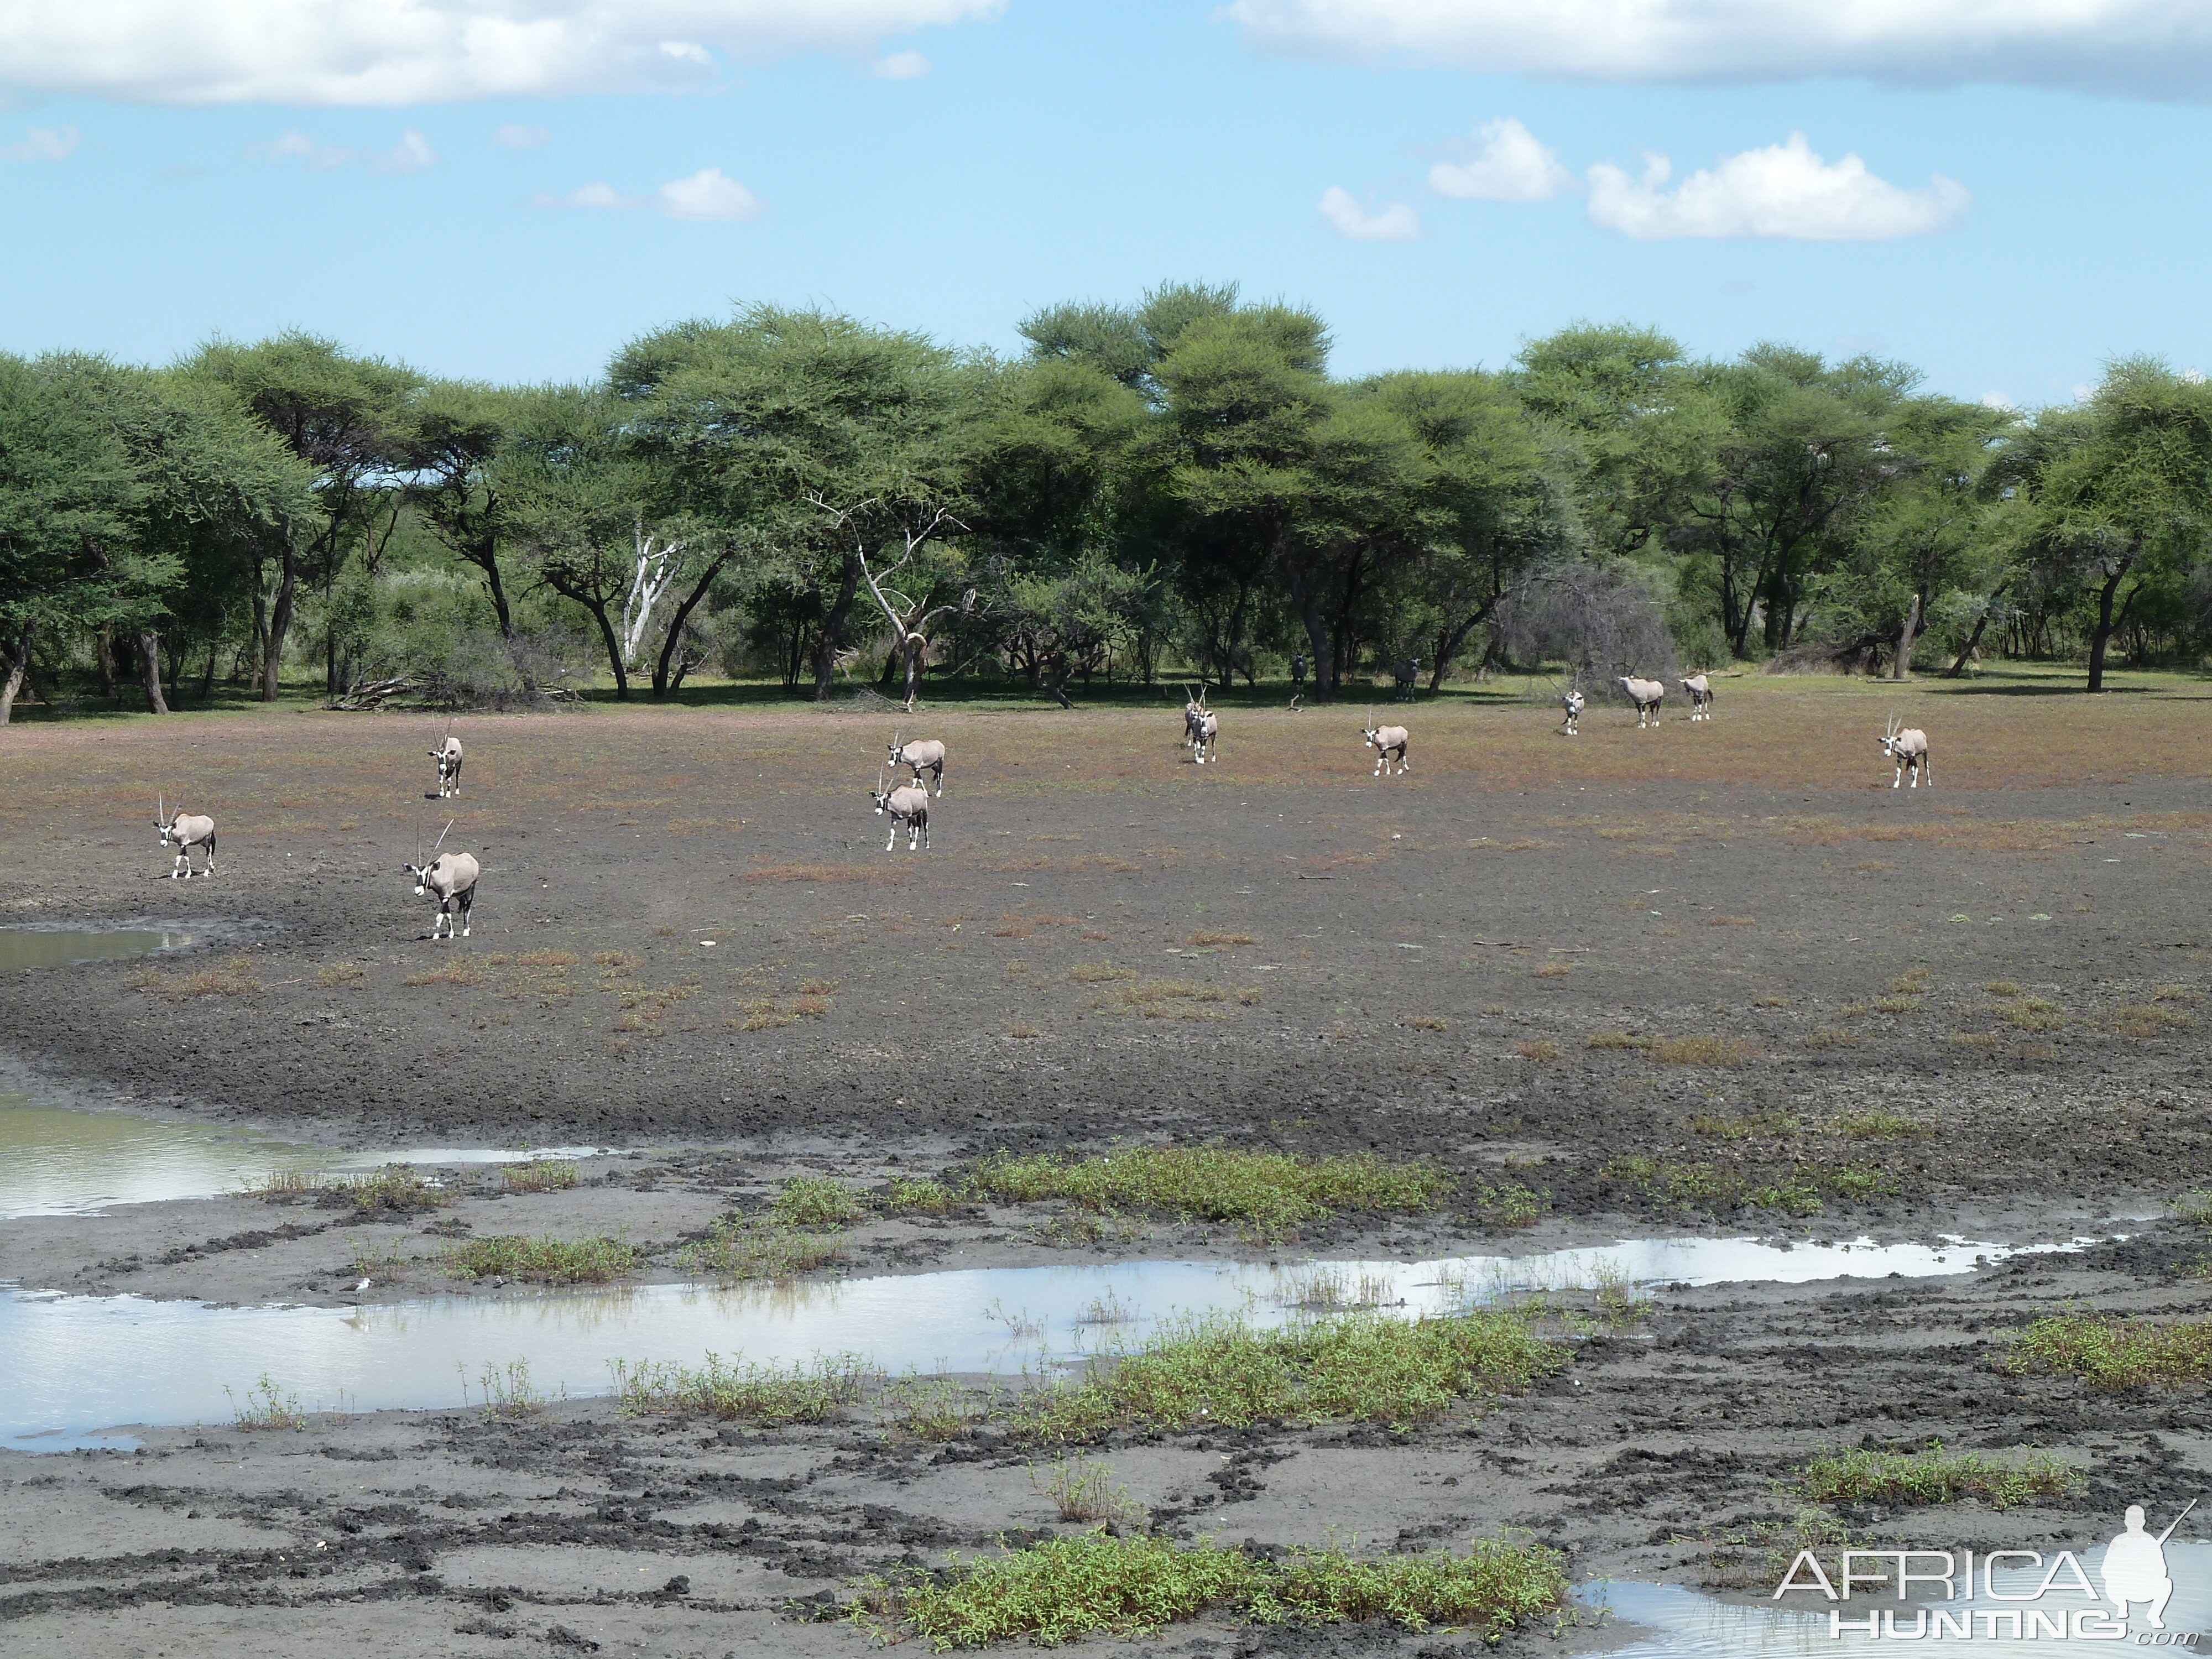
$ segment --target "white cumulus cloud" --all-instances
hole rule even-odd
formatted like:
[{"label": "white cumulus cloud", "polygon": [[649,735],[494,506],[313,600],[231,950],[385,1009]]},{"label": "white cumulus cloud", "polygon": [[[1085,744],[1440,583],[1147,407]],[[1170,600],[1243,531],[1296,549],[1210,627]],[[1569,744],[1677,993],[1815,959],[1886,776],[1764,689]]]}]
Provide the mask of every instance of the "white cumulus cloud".
[{"label": "white cumulus cloud", "polygon": [[918,78],[929,73],[932,66],[929,59],[919,51],[903,51],[884,56],[875,62],[872,70],[878,78],[897,81]]},{"label": "white cumulus cloud", "polygon": [[501,125],[494,131],[495,142],[506,148],[522,149],[533,148],[550,141],[552,135],[550,129],[543,126],[509,123]]},{"label": "white cumulus cloud", "polygon": [[536,207],[624,210],[652,210],[668,218],[696,222],[740,222],[758,218],[766,207],[750,190],[715,167],[708,167],[688,177],[664,184],[650,196],[627,194],[604,182],[596,182],[564,194],[542,193],[530,198]]},{"label": "white cumulus cloud", "polygon": [[0,149],[0,161],[56,161],[65,160],[77,149],[81,143],[79,130],[73,125],[59,129],[28,128],[20,143]]},{"label": "white cumulus cloud", "polygon": [[1419,239],[1424,228],[1416,210],[1406,203],[1391,203],[1377,211],[1370,211],[1347,191],[1334,185],[1324,193],[1317,205],[1318,210],[1339,234],[1349,239],[1364,240],[1406,240]]},{"label": "white cumulus cloud", "polygon": [[2212,9],[2193,0],[1233,0],[1224,9],[1249,42],[1263,50],[1312,57],[1405,61],[1595,81],[1718,82],[1845,76],[1906,85],[2022,84],[2205,101],[2212,99]]},{"label": "white cumulus cloud", "polygon": [[655,195],[655,206],[664,216],[684,220],[714,222],[746,221],[758,217],[765,210],[758,198],[741,183],[725,175],[719,167],[708,167],[689,177],[662,185]]},{"label": "white cumulus cloud", "polygon": [[0,92],[106,96],[141,102],[187,104],[395,105],[488,98],[679,90],[712,83],[723,64],[816,49],[866,57],[886,37],[995,16],[1006,0],[70,0],[68,4],[10,0],[0,4]]},{"label": "white cumulus cloud", "polygon": [[1477,130],[1472,151],[1465,160],[1435,163],[1428,173],[1429,186],[1439,194],[1452,198],[1516,202],[1544,201],[1576,185],[1574,175],[1559,163],[1555,150],[1540,142],[1517,118],[1506,118],[1489,122]]},{"label": "white cumulus cloud", "polygon": [[1620,167],[1603,162],[1588,169],[1589,215],[1593,222],[1639,240],[1691,238],[1775,238],[1822,240],[1883,240],[1950,229],[1972,201],[1968,191],[1956,182],[1936,174],[1925,189],[1903,189],[1874,175],[1855,153],[1831,165],[1811,149],[1802,134],[1792,134],[1788,142],[1729,156],[1668,189],[1673,169],[1666,156],[1648,155],[1642,176],[1632,178]]}]

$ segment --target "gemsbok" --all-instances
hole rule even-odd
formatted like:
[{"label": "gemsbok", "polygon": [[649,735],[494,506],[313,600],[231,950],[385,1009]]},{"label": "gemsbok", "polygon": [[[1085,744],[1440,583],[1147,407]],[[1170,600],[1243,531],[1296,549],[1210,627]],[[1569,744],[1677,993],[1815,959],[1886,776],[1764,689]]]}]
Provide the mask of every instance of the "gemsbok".
[{"label": "gemsbok", "polygon": [[1218,716],[1206,706],[1204,688],[1194,690],[1186,686],[1189,698],[1183,711],[1187,739],[1192,750],[1194,763],[1201,766],[1215,757],[1218,732]]},{"label": "gemsbok", "polygon": [[[449,723],[446,732],[428,755],[436,763],[437,785],[434,793],[428,797],[440,799],[459,795],[463,759],[463,746],[459,739],[451,734]],[[437,729],[434,726],[434,738]]]},{"label": "gemsbok", "polygon": [[1578,735],[1578,722],[1586,705],[1586,700],[1577,684],[1560,693],[1559,702],[1565,712],[1565,720],[1561,729],[1562,734],[1571,736]]},{"label": "gemsbok", "polygon": [[944,743],[934,740],[902,744],[900,732],[895,732],[894,739],[889,746],[890,765],[894,768],[903,766],[910,769],[914,784],[920,786],[922,773],[926,770],[933,774],[936,794],[940,798],[943,791],[943,776],[946,751]]},{"label": "gemsbok", "polygon": [[1402,702],[1415,700],[1418,678],[1420,671],[1420,659],[1417,657],[1409,657],[1393,664],[1392,669],[1396,700]]},{"label": "gemsbok", "polygon": [[1389,776],[1392,759],[1397,760],[1396,771],[1401,775],[1409,769],[1409,732],[1403,726],[1370,726],[1362,728],[1364,744],[1378,751],[1375,776]]},{"label": "gemsbok", "polygon": [[439,904],[429,938],[434,940],[453,938],[456,912],[459,918],[459,937],[469,937],[474,889],[482,870],[476,857],[465,852],[444,853],[439,850],[453,822],[449,820],[427,863],[422,862],[419,850],[416,862],[403,865],[403,872],[415,878],[415,896],[435,896]]},{"label": "gemsbok", "polygon": [[203,875],[211,879],[216,837],[214,819],[204,815],[167,814],[165,797],[159,797],[155,821],[161,848],[175,848],[174,864],[169,878],[191,878],[191,852],[195,847],[203,850]]},{"label": "gemsbok", "polygon": [[1617,680],[1637,708],[1639,729],[1644,729],[1647,714],[1654,728],[1660,724],[1660,709],[1664,694],[1664,686],[1661,681],[1643,679],[1632,676],[1620,676]]},{"label": "gemsbok", "polygon": [[1917,787],[1923,776],[1932,789],[1932,772],[1929,769],[1929,743],[1924,732],[1917,728],[1901,728],[1901,716],[1891,716],[1887,732],[1880,742],[1883,752],[1895,762],[1896,770],[1892,788],[1899,787],[1908,770],[1913,774],[1912,787]]},{"label": "gemsbok", "polygon": [[884,774],[879,769],[878,785],[871,793],[876,812],[892,819],[885,851],[893,852],[900,829],[903,826],[908,834],[910,853],[926,848],[928,841],[929,794],[916,781],[886,789]]},{"label": "gemsbok", "polygon": [[1712,717],[1713,694],[1708,675],[1705,672],[1682,679],[1680,683],[1691,699],[1690,720],[1693,722],[1702,720],[1709,722]]}]

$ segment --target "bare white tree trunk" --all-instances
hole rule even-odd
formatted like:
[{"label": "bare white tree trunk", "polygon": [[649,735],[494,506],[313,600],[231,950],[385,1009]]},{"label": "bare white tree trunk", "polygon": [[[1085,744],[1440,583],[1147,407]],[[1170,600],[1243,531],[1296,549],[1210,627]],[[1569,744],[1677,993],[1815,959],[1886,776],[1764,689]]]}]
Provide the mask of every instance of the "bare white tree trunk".
[{"label": "bare white tree trunk", "polygon": [[653,608],[676,579],[680,568],[672,562],[685,544],[673,541],[656,544],[656,537],[644,530],[641,520],[635,526],[635,565],[632,585],[623,607],[620,640],[625,667],[635,667],[637,653],[649,631]]}]

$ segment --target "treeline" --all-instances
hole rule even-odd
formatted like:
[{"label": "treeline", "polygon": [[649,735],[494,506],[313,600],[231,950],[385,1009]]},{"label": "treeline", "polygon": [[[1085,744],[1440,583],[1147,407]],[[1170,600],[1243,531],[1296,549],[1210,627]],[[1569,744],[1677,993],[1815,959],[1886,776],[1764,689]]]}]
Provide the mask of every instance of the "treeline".
[{"label": "treeline", "polygon": [[1425,682],[1548,661],[1600,674],[1755,660],[1897,673],[1963,664],[1975,651],[2084,659],[2093,690],[2115,645],[2132,662],[2198,659],[2212,634],[2212,388],[2148,359],[2115,363],[2091,397],[2028,416],[1926,393],[1904,365],[1760,345],[1732,362],[1697,361],[1656,331],[1581,325],[1529,344],[1510,368],[1331,378],[1322,319],[1223,287],[1165,286],[1132,306],[1058,306],[1025,321],[1026,354],[1010,361],[826,313],[763,307],[662,329],[625,347],[597,384],[514,388],[441,380],[303,335],[210,345],[162,370],[69,353],[0,361],[0,721],[21,696],[139,697],[152,711],[243,684],[266,698],[312,667],[333,696],[380,683],[452,703],[532,702],[610,674],[617,696],[672,694],[694,672],[775,676],[821,698],[855,677],[910,699],[927,673],[1010,674],[1064,699],[1073,679],[1255,678],[1303,656],[1319,697],[1383,669]]}]

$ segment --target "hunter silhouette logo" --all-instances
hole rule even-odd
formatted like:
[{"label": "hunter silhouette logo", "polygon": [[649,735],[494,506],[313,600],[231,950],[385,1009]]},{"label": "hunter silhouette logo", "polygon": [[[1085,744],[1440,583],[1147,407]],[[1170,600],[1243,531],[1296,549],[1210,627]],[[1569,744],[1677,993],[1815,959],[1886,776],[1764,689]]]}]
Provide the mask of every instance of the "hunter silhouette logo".
[{"label": "hunter silhouette logo", "polygon": [[[2160,1532],[2149,1533],[2142,1505],[2127,1509],[2122,1530],[2106,1543],[2097,1570],[2101,1592],[2074,1551],[1990,1550],[1954,1549],[1845,1549],[1839,1553],[1839,1570],[1832,1579],[1812,1549],[1799,1552],[1771,1598],[1781,1601],[1791,1592],[1812,1592],[1835,1604],[1881,1598],[1905,1604],[1919,1590],[1917,1607],[1875,1607],[1848,1617],[1838,1606],[1829,1610],[1829,1635],[1893,1640],[2129,1640],[2138,1645],[2198,1647],[2199,1632],[2166,1632],[2166,1615],[2175,1591],[2165,1547],[2197,1503],[2193,1499]],[[2142,1607],[2147,1631],[2130,1631],[2130,1609]]]}]

